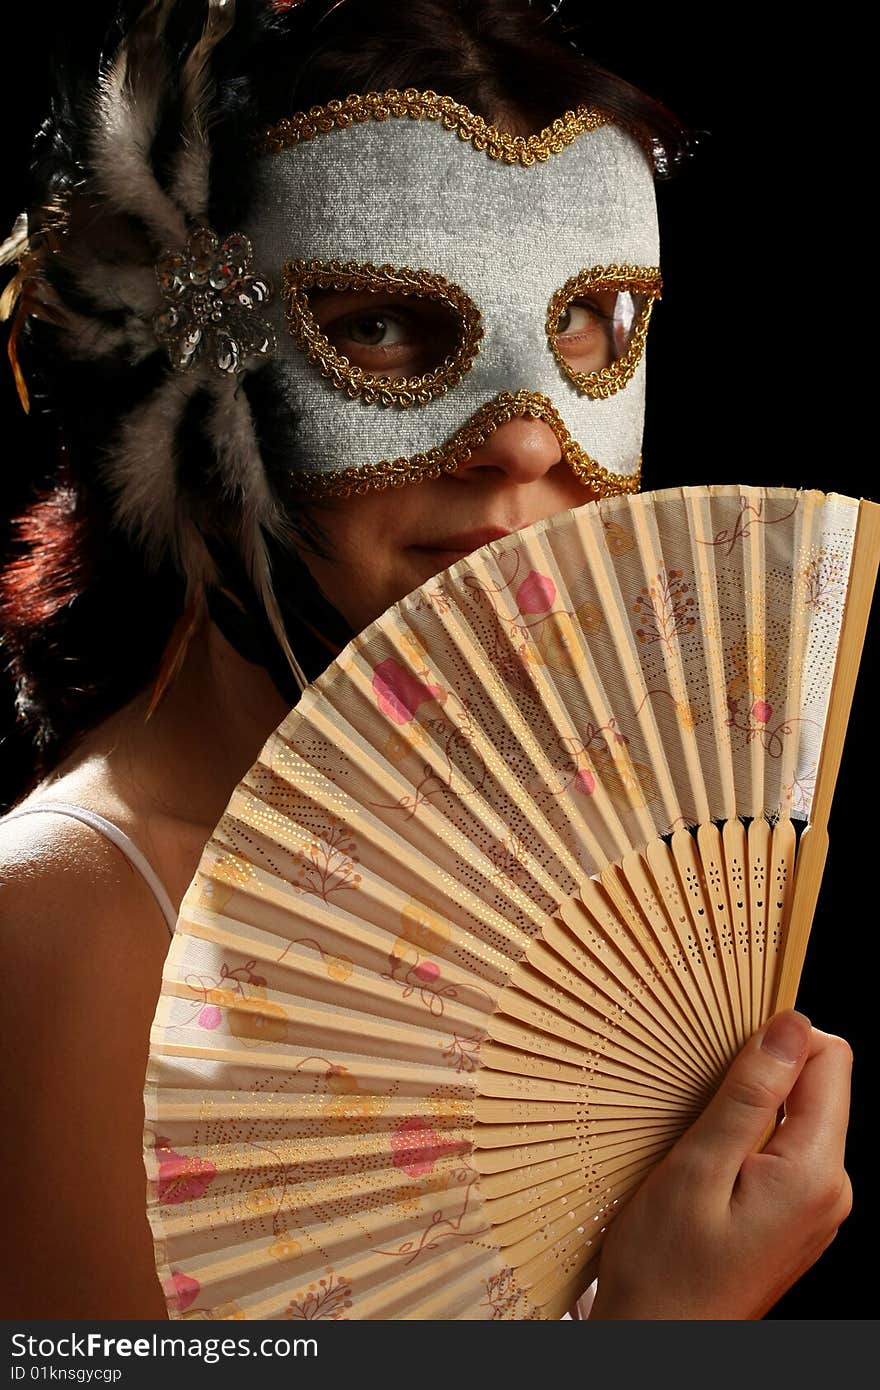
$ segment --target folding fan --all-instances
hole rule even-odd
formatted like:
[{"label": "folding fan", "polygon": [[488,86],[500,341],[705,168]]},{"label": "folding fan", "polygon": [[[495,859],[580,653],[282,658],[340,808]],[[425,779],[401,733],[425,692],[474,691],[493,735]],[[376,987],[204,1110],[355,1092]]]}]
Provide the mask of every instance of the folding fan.
[{"label": "folding fan", "polygon": [[779,489],[710,486],[599,500],[488,545],[409,595],[353,641],[268,740],[212,834],[182,905],[153,1029],[145,1095],[148,1202],[159,1273],[172,1317],[303,1319],[558,1318],[593,1279],[604,1234],[617,1209],[706,1105],[739,1047],[776,1009],[793,1003],[827,848],[826,826],[880,552],[880,506],[839,496]]}]

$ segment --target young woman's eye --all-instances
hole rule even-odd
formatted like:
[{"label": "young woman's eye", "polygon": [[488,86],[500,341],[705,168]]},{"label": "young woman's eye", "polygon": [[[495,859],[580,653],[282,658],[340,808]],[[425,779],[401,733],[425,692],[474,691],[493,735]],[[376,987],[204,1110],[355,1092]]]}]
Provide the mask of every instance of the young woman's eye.
[{"label": "young woman's eye", "polygon": [[582,298],[569,301],[558,315],[556,323],[555,342],[556,351],[573,371],[586,375],[604,370],[624,356],[632,341],[633,333],[646,302],[646,296],[625,290],[597,290]]},{"label": "young woman's eye", "polygon": [[343,320],[335,325],[336,333],[356,343],[367,346],[393,346],[408,340],[407,326],[390,315],[378,314],[364,314]]},{"label": "young woman's eye", "polygon": [[597,305],[573,302],[566,306],[559,316],[557,327],[558,334],[563,335],[602,331],[607,323],[607,316]]},{"label": "young woman's eye", "polygon": [[414,376],[437,370],[459,349],[462,333],[461,319],[449,305],[413,295],[399,302],[395,300],[376,303],[373,296],[365,292],[321,291],[310,297],[310,306],[318,325],[334,349],[354,365],[379,374]]}]

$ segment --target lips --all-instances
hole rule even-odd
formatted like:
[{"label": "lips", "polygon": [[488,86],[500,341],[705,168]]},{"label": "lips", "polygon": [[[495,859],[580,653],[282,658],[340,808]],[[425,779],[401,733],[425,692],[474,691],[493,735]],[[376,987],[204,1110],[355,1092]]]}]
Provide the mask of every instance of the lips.
[{"label": "lips", "polygon": [[494,526],[490,526],[441,538],[430,543],[410,547],[413,551],[443,558],[450,557],[459,558],[469,554],[485,545],[509,535],[516,527],[511,528]]}]

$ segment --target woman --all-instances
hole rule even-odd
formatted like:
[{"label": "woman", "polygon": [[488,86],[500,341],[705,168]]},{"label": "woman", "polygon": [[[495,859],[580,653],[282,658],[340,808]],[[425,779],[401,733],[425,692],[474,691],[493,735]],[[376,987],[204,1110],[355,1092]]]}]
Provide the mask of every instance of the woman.
[{"label": "woman", "polygon": [[[108,68],[92,126],[82,117],[93,76],[62,98],[37,147],[37,186],[44,211],[23,240],[14,333],[24,372],[60,411],[73,496],[59,492],[36,513],[43,544],[6,579],[6,612],[23,713],[45,751],[40,780],[0,827],[8,883],[3,914],[8,969],[30,984],[11,998],[6,1090],[12,1110],[8,1223],[17,1253],[8,1316],[165,1317],[143,1205],[142,1088],[149,1032],[176,910],[231,792],[297,698],[300,685],[389,604],[480,543],[481,533],[510,531],[608,492],[637,487],[642,380],[639,370],[580,417],[591,449],[568,447],[545,380],[533,381],[529,339],[548,264],[557,254],[574,267],[622,260],[646,273],[627,287],[593,287],[561,305],[555,345],[569,369],[586,372],[623,362],[631,339],[619,324],[659,291],[648,159],[674,166],[682,135],[666,111],[587,63],[541,6],[428,0],[401,13],[392,4],[276,5],[213,5],[189,4],[136,6],[123,20],[125,63]],[[748,1044],[713,1103],[617,1218],[606,1243],[594,1318],[760,1318],[831,1240],[851,1203],[842,1157],[850,1070],[847,1045],[787,1013]],[[101,535],[110,555],[75,602],[92,650],[95,689],[58,700],[22,600],[60,539],[62,564],[86,566]],[[421,123],[410,141],[405,110],[378,123],[375,110],[343,126],[329,102],[386,89],[440,92],[457,131],[478,143],[460,108],[475,111],[506,133],[491,175]],[[616,118],[564,132],[571,177],[608,191],[582,206],[549,158],[525,189],[521,138],[582,105]],[[372,412],[351,370],[437,380],[421,409]],[[313,260],[434,268],[419,300],[386,274],[379,308],[373,282],[315,271]],[[339,134],[338,157],[326,138],[282,122],[318,104]],[[478,291],[487,339],[443,378],[443,366],[466,339]],[[751,1154],[783,1101],[789,1119],[760,1160]],[[265,286],[282,268],[291,339]],[[190,234],[198,223],[238,237],[221,245]],[[109,614],[126,586],[117,621],[95,634],[99,605]],[[222,296],[230,289],[248,298],[244,318]],[[528,381],[531,404],[500,399]],[[476,287],[463,298],[448,291],[454,280]],[[77,1132],[76,1147],[45,1140]]]}]

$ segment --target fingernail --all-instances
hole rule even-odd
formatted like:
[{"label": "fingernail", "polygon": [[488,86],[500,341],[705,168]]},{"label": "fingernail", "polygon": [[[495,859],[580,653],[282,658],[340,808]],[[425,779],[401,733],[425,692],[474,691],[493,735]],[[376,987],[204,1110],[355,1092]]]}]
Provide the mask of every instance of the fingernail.
[{"label": "fingernail", "polygon": [[808,1045],[811,1026],[809,1021],[805,1016],[790,1010],[777,1016],[770,1023],[761,1042],[761,1049],[789,1064],[793,1064],[799,1061]]}]

